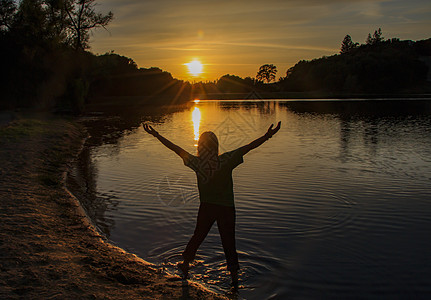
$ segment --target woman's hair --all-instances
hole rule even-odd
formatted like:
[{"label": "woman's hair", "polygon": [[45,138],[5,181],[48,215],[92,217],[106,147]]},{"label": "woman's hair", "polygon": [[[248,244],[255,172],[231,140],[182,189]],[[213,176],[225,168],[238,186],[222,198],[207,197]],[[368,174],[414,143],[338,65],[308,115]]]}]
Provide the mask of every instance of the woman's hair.
[{"label": "woman's hair", "polygon": [[215,154],[218,155],[218,147],[219,145],[217,137],[214,133],[210,131],[206,131],[201,134],[199,139],[198,142],[198,156],[202,156],[211,154]]}]

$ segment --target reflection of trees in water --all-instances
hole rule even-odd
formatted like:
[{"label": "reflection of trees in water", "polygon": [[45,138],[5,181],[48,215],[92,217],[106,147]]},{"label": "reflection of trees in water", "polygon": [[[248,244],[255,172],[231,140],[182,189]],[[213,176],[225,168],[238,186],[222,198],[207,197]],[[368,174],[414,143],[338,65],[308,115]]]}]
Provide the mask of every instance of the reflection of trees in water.
[{"label": "reflection of trees in water", "polygon": [[370,155],[371,153],[374,157],[375,156],[377,152],[377,147],[379,139],[379,121],[375,118],[369,120],[365,120],[364,132],[363,133],[365,146],[370,150]]},{"label": "reflection of trees in water", "polygon": [[354,141],[358,136],[362,138],[362,142],[371,157],[375,156],[377,152],[379,140],[379,136],[383,134],[380,123],[383,121],[393,120],[393,127],[401,120],[404,120],[410,116],[420,116],[431,115],[431,101],[425,100],[374,100],[352,101],[332,100],[334,101],[299,101],[279,102],[279,106],[287,109],[297,114],[311,113],[317,115],[329,114],[338,117],[340,124],[340,155],[342,160],[345,161],[349,159],[351,154],[351,148]]},{"label": "reflection of trees in water", "polygon": [[341,151],[340,155],[344,161],[349,155],[349,148],[348,146],[350,141],[351,135],[351,131],[350,124],[349,120],[346,120],[340,119],[340,141]]},{"label": "reflection of trees in water", "polygon": [[105,215],[109,211],[116,210],[119,203],[114,195],[104,194],[99,193],[97,189],[97,183],[98,171],[96,166],[92,159],[92,151],[103,145],[110,145],[111,155],[116,155],[120,148],[118,144],[120,139],[136,130],[143,122],[162,123],[169,119],[172,113],[186,109],[188,106],[172,106],[168,108],[156,107],[144,107],[140,109],[126,110],[121,110],[101,116],[86,116],[82,120],[90,136],[85,145],[68,177],[67,182],[68,187],[80,201],[87,214],[95,225],[105,236],[109,237],[111,231],[115,225],[114,219]]},{"label": "reflection of trees in water", "polygon": [[335,100],[314,100],[278,102],[279,106],[286,108],[293,112],[300,113],[333,114],[345,117],[392,117],[415,115],[427,115],[431,114],[431,101],[427,100],[418,100],[412,99],[410,100]]},{"label": "reflection of trees in water", "polygon": [[145,122],[158,123],[163,123],[171,117],[172,113],[181,111],[187,109],[189,105],[183,105],[181,106],[157,107],[147,106],[130,109],[122,109],[118,108],[115,112],[112,111],[108,112],[101,116],[88,116],[83,118],[83,122],[89,133],[90,137],[87,142],[87,144],[95,147],[107,144],[116,145],[120,138],[131,133],[138,128]]},{"label": "reflection of trees in water", "polygon": [[362,137],[362,141],[365,149],[368,149],[369,154],[373,157],[376,155],[377,151],[379,131],[378,122],[378,118],[368,118],[362,119],[339,116],[340,124],[340,156],[343,161],[347,161],[351,153],[350,148],[353,142],[354,138],[359,135]]},{"label": "reflection of trees in water", "polygon": [[259,113],[259,115],[270,115],[274,113],[277,105],[277,102],[273,101],[269,101],[268,100],[264,101],[222,101],[218,103],[219,107],[223,110],[246,110],[244,111],[257,110]]},{"label": "reflection of trees in water", "polygon": [[262,120],[275,114],[277,108],[274,101],[223,101],[216,104],[220,109],[227,112],[223,114],[224,118],[218,120],[218,124],[213,130],[219,139],[221,152],[232,150],[245,144],[257,137],[255,135],[266,129],[261,127]]},{"label": "reflection of trees in water", "polygon": [[91,148],[85,146],[75,163],[74,167],[69,174],[67,181],[68,187],[80,201],[87,214],[91,220],[96,226],[105,236],[109,237],[112,229],[115,225],[114,219],[106,217],[106,212],[109,210],[117,210],[118,202],[113,196],[97,194],[97,175],[98,171],[91,158]]}]

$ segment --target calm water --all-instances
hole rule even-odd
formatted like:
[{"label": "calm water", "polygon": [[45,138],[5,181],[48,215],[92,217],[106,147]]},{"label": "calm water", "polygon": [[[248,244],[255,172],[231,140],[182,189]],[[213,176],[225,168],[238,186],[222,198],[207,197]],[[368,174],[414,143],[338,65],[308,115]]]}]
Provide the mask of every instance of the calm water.
[{"label": "calm water", "polygon": [[[362,298],[425,298],[431,295],[431,119],[430,101],[383,101],[375,102],[353,101],[337,102],[322,101],[298,102],[202,102],[171,110],[145,110],[110,118],[86,118],[92,136],[71,176],[76,192],[96,224],[114,243],[176,274],[175,264],[181,260],[181,253],[193,232],[199,203],[194,172],[183,165],[182,160],[142,129],[142,122],[149,122],[163,135],[192,153],[196,152],[196,139],[202,131],[211,130],[218,134],[222,152],[234,149],[264,134],[270,124],[282,120],[282,128],[276,136],[244,157],[244,163],[233,171],[237,213],[237,245],[241,268],[239,298],[262,299],[357,297]],[[191,278],[221,293],[228,292],[230,282],[216,224],[198,251],[197,259],[191,271]]]}]

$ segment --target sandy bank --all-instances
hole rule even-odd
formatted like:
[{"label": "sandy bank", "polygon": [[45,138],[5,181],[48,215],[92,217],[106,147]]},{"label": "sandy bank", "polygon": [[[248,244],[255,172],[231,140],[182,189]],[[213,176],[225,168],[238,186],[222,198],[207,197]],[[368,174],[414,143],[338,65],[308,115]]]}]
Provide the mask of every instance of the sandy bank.
[{"label": "sandy bank", "polygon": [[0,296],[3,299],[133,299],[220,299],[217,295],[194,283],[184,283],[177,277],[166,274],[135,256],[107,243],[103,239],[86,220],[81,211],[76,199],[65,189],[63,176],[68,164],[78,152],[85,136],[81,127],[75,123],[47,116],[21,118],[13,121],[4,127],[0,127]]}]

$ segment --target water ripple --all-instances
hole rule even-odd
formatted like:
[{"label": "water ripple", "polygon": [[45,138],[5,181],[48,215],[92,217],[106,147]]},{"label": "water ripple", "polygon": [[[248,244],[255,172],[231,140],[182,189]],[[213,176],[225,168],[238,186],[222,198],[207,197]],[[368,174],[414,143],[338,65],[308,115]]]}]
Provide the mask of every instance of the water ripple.
[{"label": "water ripple", "polygon": [[[297,106],[282,104],[265,106],[267,102],[243,107],[205,103],[199,104],[202,114],[201,129],[229,126],[230,138],[219,136],[222,148],[228,150],[239,142],[249,142],[275,120],[282,120],[282,130],[268,142],[246,155],[243,163],[233,171],[237,215],[236,236],[241,268],[239,298],[253,299],[320,298],[379,298],[408,298],[412,295],[431,294],[431,261],[428,253],[431,246],[431,189],[431,116],[423,112],[416,115],[391,114],[346,116],[342,114],[295,110]],[[101,135],[106,144],[89,148],[79,167],[73,173],[87,198],[90,210],[94,210],[95,220],[116,244],[156,264],[172,273],[177,273],[176,265],[186,244],[193,233],[199,202],[195,176],[175,154],[167,150],[139,128]],[[223,294],[229,290],[229,277],[218,232],[215,224],[198,252],[191,272],[192,278]],[[174,113],[156,125],[159,131],[194,153],[194,130],[190,109]]]}]

